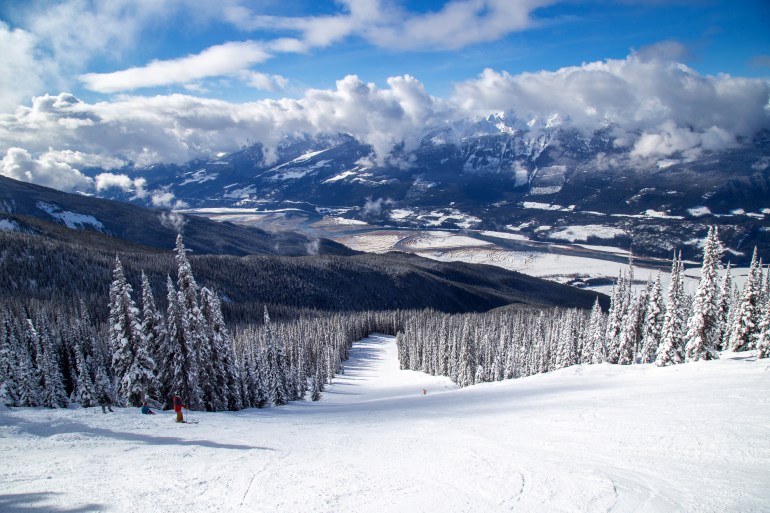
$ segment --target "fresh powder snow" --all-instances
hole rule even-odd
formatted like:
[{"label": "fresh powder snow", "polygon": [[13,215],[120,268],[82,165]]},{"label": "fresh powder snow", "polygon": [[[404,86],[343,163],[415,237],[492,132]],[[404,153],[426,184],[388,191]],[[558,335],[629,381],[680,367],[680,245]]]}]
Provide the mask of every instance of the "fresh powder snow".
[{"label": "fresh powder snow", "polygon": [[191,513],[209,511],[236,512],[436,512],[558,511],[583,512],[731,512],[768,511],[770,491],[770,364],[747,353],[723,353],[720,360],[659,368],[653,365],[582,365],[525,378],[458,389],[446,378],[399,370],[394,337],[373,336],[355,344],[344,371],[317,402],[301,401],[277,408],[212,413],[190,412],[187,417],[199,423],[178,425],[170,412],[142,416],[137,408],[115,408],[115,413],[103,414],[99,408],[50,410],[42,408],[0,409],[0,511]]}]

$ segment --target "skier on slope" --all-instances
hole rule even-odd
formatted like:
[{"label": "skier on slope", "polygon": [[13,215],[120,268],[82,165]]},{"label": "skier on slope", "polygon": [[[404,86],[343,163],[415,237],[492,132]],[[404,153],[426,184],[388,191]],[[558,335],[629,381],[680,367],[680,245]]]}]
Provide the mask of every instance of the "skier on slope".
[{"label": "skier on slope", "polygon": [[176,422],[184,422],[183,414],[182,412],[182,408],[187,408],[187,406],[183,404],[181,398],[176,395],[173,395],[173,407],[176,414]]},{"label": "skier on slope", "polygon": [[151,410],[147,403],[148,402],[144,402],[141,408],[141,413],[144,414],[154,415],[156,413],[155,412]]}]

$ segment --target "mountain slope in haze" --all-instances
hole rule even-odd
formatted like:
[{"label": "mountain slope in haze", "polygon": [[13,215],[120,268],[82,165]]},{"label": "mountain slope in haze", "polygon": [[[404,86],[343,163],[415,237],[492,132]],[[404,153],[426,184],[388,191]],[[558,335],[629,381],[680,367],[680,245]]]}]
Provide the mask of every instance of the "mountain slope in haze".
[{"label": "mountain slope in haze", "polygon": [[343,245],[324,239],[317,240],[292,232],[269,233],[257,228],[247,227],[225,222],[220,224],[198,216],[189,216],[172,212],[147,208],[127,203],[68,193],[0,176],[0,217],[4,211],[8,223],[17,223],[20,228],[31,230],[47,230],[50,235],[61,230],[48,228],[27,218],[32,218],[53,222],[74,230],[101,233],[139,245],[167,250],[174,247],[177,233],[184,233],[186,247],[196,254],[217,254],[240,255],[254,254],[271,255],[300,255],[320,253],[344,255],[354,253]]}]

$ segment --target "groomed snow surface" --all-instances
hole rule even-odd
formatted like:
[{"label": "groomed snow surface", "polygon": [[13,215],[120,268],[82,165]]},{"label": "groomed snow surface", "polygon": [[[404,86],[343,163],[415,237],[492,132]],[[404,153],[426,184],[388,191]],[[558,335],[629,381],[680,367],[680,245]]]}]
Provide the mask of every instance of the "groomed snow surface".
[{"label": "groomed snow surface", "polygon": [[770,361],[755,359],[752,353],[723,353],[721,360],[668,367],[595,365],[574,367],[527,378],[456,389],[449,380],[398,369],[394,338],[375,335],[356,344],[343,374],[327,389],[321,402],[297,402],[284,407],[234,412],[189,414],[198,424],[176,424],[168,411],[147,417],[134,408],[103,414],[99,408],[61,410],[31,409],[0,410],[0,511],[7,512],[315,512],[682,512],[770,512]]}]

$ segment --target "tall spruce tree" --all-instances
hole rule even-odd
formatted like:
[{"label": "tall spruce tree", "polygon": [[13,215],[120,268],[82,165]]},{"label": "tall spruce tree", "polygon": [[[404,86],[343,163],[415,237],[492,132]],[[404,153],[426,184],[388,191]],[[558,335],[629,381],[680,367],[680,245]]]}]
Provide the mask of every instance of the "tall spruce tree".
[{"label": "tall spruce tree", "polygon": [[[211,372],[209,373],[210,379],[211,398],[208,400],[213,410],[237,410],[242,408],[242,400],[238,385],[239,379],[237,369],[235,365],[231,338],[224,321],[219,299],[215,293],[204,287],[201,291],[201,309],[205,323],[208,328],[208,338]],[[207,400],[204,394],[204,401]]]},{"label": "tall spruce tree", "polygon": [[267,368],[267,390],[269,399],[272,404],[276,406],[287,404],[290,399],[288,383],[287,365],[285,352],[282,341],[277,341],[272,329],[271,322],[266,305],[264,309],[265,345],[265,361]]},{"label": "tall spruce tree", "polygon": [[694,298],[690,316],[687,323],[687,330],[684,338],[685,346],[685,361],[709,360],[718,358],[717,347],[719,340],[719,320],[718,301],[719,295],[718,282],[718,271],[723,250],[718,238],[718,228],[711,226],[704,247],[700,281]]},{"label": "tall spruce tree", "polygon": [[40,347],[39,335],[31,319],[27,318],[24,324],[24,329],[22,339],[18,347],[19,375],[19,406],[38,406],[42,404],[41,396],[42,394],[42,380],[40,371],[38,369],[38,363],[42,364],[42,351]]},{"label": "tall spruce tree", "polygon": [[69,402],[64,386],[62,370],[59,363],[58,350],[54,342],[48,329],[44,327],[42,333],[40,334],[42,354],[40,355],[42,383],[41,405],[50,408],[63,408],[67,406]]},{"label": "tall spruce tree", "polygon": [[[160,378],[162,390],[169,390],[169,396],[163,398],[165,407],[171,407],[171,394],[179,395],[188,405],[200,405],[200,390],[198,386],[197,360],[194,353],[194,348],[186,335],[189,333],[189,320],[185,310],[183,302],[170,277],[167,277],[167,291],[168,304],[166,325],[167,331],[163,353],[163,362],[160,369]],[[190,401],[191,397],[195,401]]]},{"label": "tall spruce tree", "polygon": [[729,339],[729,348],[733,351],[745,351],[753,348],[755,334],[759,319],[759,309],[761,282],[761,266],[755,246],[748,275],[739,300]]},{"label": "tall spruce tree", "polygon": [[663,326],[665,315],[665,306],[663,300],[660,273],[658,273],[651,287],[643,325],[641,347],[638,357],[639,363],[651,363],[655,361],[657,351],[661,341]]},{"label": "tall spruce tree", "polygon": [[118,384],[118,394],[121,402],[133,406],[141,406],[154,387],[155,377],[155,365],[146,347],[139,319],[139,312],[131,295],[132,289],[126,279],[121,260],[117,256],[113,273],[114,278],[110,288],[109,319],[109,336],[110,344],[113,349],[112,369]]},{"label": "tall spruce tree", "polygon": [[7,316],[3,316],[3,323],[2,332],[0,335],[0,403],[10,406],[19,406],[19,385],[17,357],[18,343],[11,323]]},{"label": "tall spruce tree", "polygon": [[161,402],[169,391],[162,388],[158,378],[161,370],[157,367],[161,364],[163,356],[162,349],[165,344],[166,331],[162,315],[157,308],[152,288],[146,275],[143,270],[141,275],[142,289],[142,302],[141,333],[144,346],[153,362],[153,378],[147,395]]},{"label": "tall spruce tree", "polygon": [[634,295],[631,300],[625,315],[618,338],[617,359],[616,363],[623,365],[633,364],[636,353],[636,349],[639,339],[643,312],[642,303],[646,299],[641,295]]},{"label": "tall spruce tree", "polygon": [[661,341],[657,351],[655,362],[657,366],[665,366],[684,362],[684,353],[682,344],[683,328],[686,309],[684,294],[683,278],[684,268],[680,258],[675,255],[673,260],[665,314],[662,328]]},{"label": "tall spruce tree", "polygon": [[733,307],[733,283],[730,264],[729,261],[721,283],[719,294],[719,298],[717,304],[717,316],[718,336],[716,346],[716,350],[724,350],[727,346],[727,338],[729,333],[730,319],[730,312]]},{"label": "tall spruce tree", "polygon": [[462,328],[460,344],[460,349],[458,363],[458,372],[456,382],[460,387],[470,386],[474,384],[476,365],[476,355],[474,349],[473,330],[468,317],[466,317]]},{"label": "tall spruce tree", "polygon": [[618,363],[620,357],[621,337],[631,300],[632,292],[631,288],[632,272],[632,267],[630,266],[629,275],[620,271],[612,294],[610,307],[607,318],[605,340],[606,353],[605,360],[610,363]]},{"label": "tall spruce tree", "polygon": [[93,380],[91,371],[91,367],[83,350],[82,344],[79,340],[75,346],[77,378],[77,383],[74,394],[74,401],[84,407],[90,407],[96,405],[97,400],[96,391]]},{"label": "tall spruce tree", "polygon": [[757,352],[757,358],[761,359],[770,357],[770,299],[764,302],[762,314],[761,314],[755,343]]},{"label": "tall spruce tree", "polygon": [[184,246],[182,235],[178,234],[176,242],[175,255],[178,274],[177,282],[178,292],[178,314],[182,317],[181,328],[181,336],[189,352],[184,356],[191,361],[184,368],[188,375],[184,384],[180,385],[187,405],[194,410],[204,409],[203,393],[199,384],[203,383],[206,388],[210,382],[209,369],[210,356],[208,343],[206,339],[207,327],[200,308],[198,287]]},{"label": "tall spruce tree", "polygon": [[585,341],[585,346],[582,355],[582,363],[596,364],[604,362],[605,352],[604,344],[605,322],[605,316],[602,310],[597,296],[591,311]]},{"label": "tall spruce tree", "polygon": [[321,399],[323,386],[323,380],[321,366],[317,364],[312,380],[311,401],[317,401]]}]

